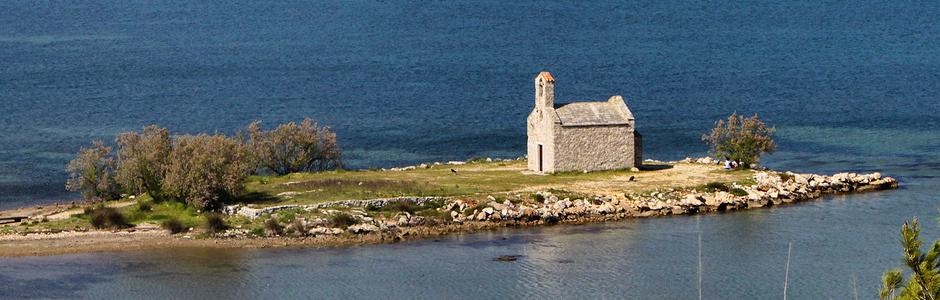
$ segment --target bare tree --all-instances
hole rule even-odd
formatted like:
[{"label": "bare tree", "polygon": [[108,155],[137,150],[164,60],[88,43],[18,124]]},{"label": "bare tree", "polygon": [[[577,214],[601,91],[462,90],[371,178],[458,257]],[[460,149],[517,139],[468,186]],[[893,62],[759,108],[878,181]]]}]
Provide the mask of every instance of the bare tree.
[{"label": "bare tree", "polygon": [[151,125],[144,128],[142,132],[123,132],[116,139],[119,149],[118,154],[117,180],[127,192],[138,194],[146,192],[156,200],[162,200],[162,188],[161,184],[164,178],[172,145],[172,141],[168,130],[155,125]]},{"label": "bare tree", "polygon": [[328,127],[319,125],[307,117],[300,125],[293,122],[280,125],[276,129],[268,131],[261,130],[260,122],[252,122],[247,129],[249,146],[255,156],[257,164],[262,168],[266,168],[279,175],[297,172],[319,171],[336,169],[342,167],[341,156],[341,150],[337,142],[335,133]]},{"label": "bare tree", "polygon": [[119,198],[119,193],[115,178],[115,164],[114,160],[111,156],[112,148],[105,146],[101,140],[95,140],[90,148],[82,147],[78,153],[77,157],[69,162],[66,169],[69,174],[69,178],[66,184],[66,188],[71,191],[79,191],[84,199],[88,201],[113,200]]},{"label": "bare tree", "polygon": [[771,153],[777,148],[772,136],[776,129],[772,127],[768,128],[758,116],[746,117],[734,113],[726,120],[718,120],[711,132],[702,136],[702,140],[710,145],[712,153],[720,159],[729,159],[740,162],[742,166],[746,167],[759,160],[761,153]]},{"label": "bare tree", "polygon": [[249,152],[241,141],[221,135],[209,135],[201,134],[194,136],[189,135],[178,137],[170,155],[166,176],[163,181],[163,186],[167,195],[183,201],[199,209],[214,209],[219,207],[225,202],[239,195],[243,190],[244,179],[251,173],[253,166],[250,161]]}]

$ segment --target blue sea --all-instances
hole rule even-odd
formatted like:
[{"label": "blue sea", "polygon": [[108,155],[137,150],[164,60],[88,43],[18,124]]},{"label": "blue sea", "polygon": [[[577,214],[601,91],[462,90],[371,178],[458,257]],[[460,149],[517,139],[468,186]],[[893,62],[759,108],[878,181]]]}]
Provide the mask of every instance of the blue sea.
[{"label": "blue sea", "polygon": [[[805,172],[878,171],[902,180],[900,191],[829,198],[819,202],[744,213],[630,221],[595,225],[509,230],[457,236],[434,241],[325,250],[181,251],[177,253],[93,254],[0,260],[0,282],[0,294],[18,297],[115,298],[611,298],[678,299],[697,298],[697,239],[702,234],[705,299],[781,298],[787,246],[793,244],[789,297],[796,299],[876,297],[881,271],[901,265],[897,231],[903,221],[919,215],[928,239],[940,237],[937,225],[940,167],[940,2],[829,1],[727,2],[654,1],[628,2],[441,1],[437,2],[371,1],[265,1],[213,3],[190,1],[2,1],[0,9],[0,208],[75,200],[78,196],[64,191],[65,165],[79,148],[97,138],[111,142],[117,133],[157,123],[178,133],[233,132],[258,119],[268,126],[309,117],[336,130],[349,168],[369,168],[481,157],[513,158],[524,154],[525,118],[534,104],[532,78],[543,69],[554,73],[557,102],[604,100],[613,94],[624,96],[644,137],[644,157],[666,161],[707,154],[700,137],[715,121],[732,113],[755,114],[777,128],[778,151],[762,160],[767,167]],[[503,254],[523,254],[517,263],[492,262],[491,258]]]}]

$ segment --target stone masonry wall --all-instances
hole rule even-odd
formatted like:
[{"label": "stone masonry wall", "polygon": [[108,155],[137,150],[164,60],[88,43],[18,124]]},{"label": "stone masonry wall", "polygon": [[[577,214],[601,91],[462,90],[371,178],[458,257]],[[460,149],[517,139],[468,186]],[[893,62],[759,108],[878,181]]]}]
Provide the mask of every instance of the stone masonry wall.
[{"label": "stone masonry wall", "polygon": [[553,172],[555,165],[554,166],[555,148],[554,137],[552,132],[554,123],[554,119],[548,114],[554,114],[551,108],[538,111],[534,111],[529,117],[527,126],[528,134],[527,151],[528,169],[538,171],[538,144],[543,145],[543,172]]},{"label": "stone masonry wall", "polygon": [[564,127],[556,124],[555,129],[555,172],[589,170],[587,171],[622,169],[637,166],[633,130],[627,125]]}]

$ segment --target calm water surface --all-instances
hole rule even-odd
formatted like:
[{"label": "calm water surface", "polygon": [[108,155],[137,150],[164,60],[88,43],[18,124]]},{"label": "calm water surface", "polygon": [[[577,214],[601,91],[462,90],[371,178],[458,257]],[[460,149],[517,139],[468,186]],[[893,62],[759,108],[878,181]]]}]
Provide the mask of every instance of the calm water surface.
[{"label": "calm water surface", "polygon": [[[299,297],[448,298],[546,297],[676,299],[697,297],[698,236],[703,236],[703,296],[710,299],[781,298],[787,245],[793,242],[790,297],[804,299],[851,298],[856,285],[861,298],[874,298],[882,270],[900,265],[897,231],[902,221],[916,215],[924,219],[927,239],[940,237],[936,222],[940,162],[940,27],[938,3],[829,3],[818,1],[771,3],[602,2],[551,4],[520,1],[409,3],[356,1],[200,4],[187,2],[5,2],[0,3],[0,198],[0,208],[75,198],[63,190],[64,166],[79,146],[93,139],[112,140],[115,133],[157,123],[179,132],[233,132],[255,119],[272,124],[310,116],[336,128],[351,167],[388,166],[480,156],[513,157],[524,154],[524,119],[532,104],[531,78],[540,70],[551,70],[557,79],[557,99],[564,101],[605,100],[611,93],[624,95],[638,119],[648,157],[670,160],[705,153],[699,137],[716,119],[733,112],[756,113],[778,128],[779,151],[764,160],[769,167],[807,172],[878,171],[900,178],[904,185],[899,191],[832,198],[820,202],[731,214],[627,221],[607,224],[498,231],[428,241],[330,250],[186,250],[152,253],[94,254],[0,260],[0,298],[295,298]],[[499,263],[491,260],[506,253],[523,255],[516,263]]]}]

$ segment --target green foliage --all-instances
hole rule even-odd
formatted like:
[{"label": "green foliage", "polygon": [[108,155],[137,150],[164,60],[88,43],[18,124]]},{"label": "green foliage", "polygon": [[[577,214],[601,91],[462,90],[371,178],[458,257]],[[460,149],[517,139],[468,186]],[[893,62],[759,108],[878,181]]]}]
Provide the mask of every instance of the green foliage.
[{"label": "green foliage", "polygon": [[248,143],[259,167],[268,169],[276,174],[281,175],[297,172],[304,172],[330,170],[341,168],[341,151],[336,139],[336,135],[329,127],[321,126],[307,117],[303,122],[299,124],[292,122],[280,125],[276,129],[267,131],[262,130],[259,122],[252,122],[248,128]]},{"label": "green foliage", "polygon": [[412,214],[421,209],[421,207],[414,203],[409,201],[397,201],[391,202],[386,204],[383,210],[390,211],[403,212],[407,212]]},{"label": "green foliage", "polygon": [[541,194],[537,193],[534,193],[530,196],[532,200],[539,202],[544,202],[545,198],[545,196]]},{"label": "green foliage", "polygon": [[132,194],[138,194],[147,193],[157,201],[162,200],[162,182],[166,174],[166,168],[169,162],[169,157],[172,146],[172,141],[168,129],[159,127],[155,125],[146,126],[141,132],[126,132],[119,134],[116,140],[118,145],[117,180],[126,191]]},{"label": "green foliage", "polygon": [[349,214],[341,212],[337,212],[329,216],[328,220],[333,227],[345,228],[359,223],[359,220],[353,216]]},{"label": "green foliage", "polygon": [[115,177],[115,172],[116,164],[111,156],[112,148],[104,146],[103,142],[95,140],[90,148],[82,147],[78,153],[77,157],[68,163],[66,170],[70,175],[66,184],[66,188],[71,191],[79,191],[83,198],[87,201],[106,201],[119,198],[119,190]]},{"label": "green foliage", "polygon": [[212,233],[213,234],[222,232],[229,228],[227,224],[226,224],[224,219],[221,214],[214,213],[210,213],[205,216],[205,220],[204,227],[208,233]]},{"label": "green foliage", "polygon": [[707,192],[715,192],[720,191],[729,192],[731,188],[730,187],[727,183],[719,182],[710,182],[702,186],[698,189]]},{"label": "green foliage", "polygon": [[771,153],[777,148],[772,136],[776,129],[772,127],[768,128],[758,116],[746,117],[734,113],[726,120],[718,120],[711,132],[702,136],[702,140],[710,146],[713,154],[720,159],[728,159],[740,162],[742,167],[747,167],[751,164],[758,161],[761,153]]},{"label": "green foliage", "polygon": [[728,192],[731,194],[735,196],[747,196],[748,194],[745,190],[738,188],[733,188]]},{"label": "green foliage", "polygon": [[138,201],[137,210],[140,212],[148,212],[152,211],[153,207],[151,202],[147,201]]},{"label": "green foliage", "polygon": [[240,141],[221,135],[209,135],[201,134],[196,136],[184,136],[178,137],[170,155],[170,162],[167,169],[166,177],[163,183],[166,193],[199,209],[208,210],[219,208],[225,201],[231,200],[242,192],[244,181],[253,169],[248,151]]},{"label": "green foliage", "polygon": [[183,232],[186,228],[180,220],[176,218],[171,218],[163,220],[160,224],[161,228],[166,229],[170,234],[175,234]]},{"label": "green foliage", "polygon": [[925,254],[922,249],[923,241],[919,238],[920,230],[919,222],[915,217],[910,223],[906,222],[901,227],[901,239],[904,253],[903,258],[906,266],[911,273],[906,283],[901,271],[897,269],[886,272],[883,276],[881,289],[879,295],[881,300],[890,299],[940,299],[940,267],[938,259],[940,255],[940,241],[935,241]]},{"label": "green foliage", "polygon": [[127,220],[126,216],[115,208],[101,206],[103,207],[87,208],[85,209],[85,213],[89,219],[90,224],[97,229],[118,229],[127,228],[132,226]]}]

